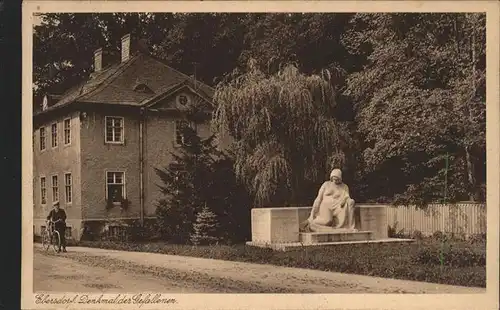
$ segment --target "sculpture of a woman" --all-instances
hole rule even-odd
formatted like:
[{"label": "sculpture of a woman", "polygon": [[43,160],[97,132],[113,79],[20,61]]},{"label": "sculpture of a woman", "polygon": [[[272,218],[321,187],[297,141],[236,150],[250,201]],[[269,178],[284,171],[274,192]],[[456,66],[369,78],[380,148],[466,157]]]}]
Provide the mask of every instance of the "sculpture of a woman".
[{"label": "sculpture of a woman", "polygon": [[330,180],[323,183],[314,202],[310,215],[307,221],[302,224],[301,230],[305,231],[322,232],[344,230],[355,231],[354,209],[355,201],[350,198],[348,186],[342,182],[342,173],[340,169],[334,169],[330,175]]}]

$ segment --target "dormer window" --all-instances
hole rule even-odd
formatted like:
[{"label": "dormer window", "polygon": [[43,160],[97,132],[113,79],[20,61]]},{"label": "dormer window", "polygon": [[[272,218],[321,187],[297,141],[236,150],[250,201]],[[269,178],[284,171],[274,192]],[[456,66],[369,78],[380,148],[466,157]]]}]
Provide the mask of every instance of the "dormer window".
[{"label": "dormer window", "polygon": [[137,92],[144,93],[154,93],[146,84],[142,83],[138,83],[134,86],[133,90]]}]

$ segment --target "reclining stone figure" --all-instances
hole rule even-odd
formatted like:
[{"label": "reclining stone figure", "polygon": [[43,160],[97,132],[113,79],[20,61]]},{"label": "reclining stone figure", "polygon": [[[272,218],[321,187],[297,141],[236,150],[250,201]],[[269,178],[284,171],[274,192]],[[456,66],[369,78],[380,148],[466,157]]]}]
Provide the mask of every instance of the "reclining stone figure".
[{"label": "reclining stone figure", "polygon": [[330,180],[323,183],[314,202],[309,218],[301,224],[300,230],[303,232],[325,232],[345,230],[346,231],[357,231],[355,228],[354,209],[355,201],[350,198],[348,186],[342,182],[342,173],[340,169],[334,169],[330,175]]}]

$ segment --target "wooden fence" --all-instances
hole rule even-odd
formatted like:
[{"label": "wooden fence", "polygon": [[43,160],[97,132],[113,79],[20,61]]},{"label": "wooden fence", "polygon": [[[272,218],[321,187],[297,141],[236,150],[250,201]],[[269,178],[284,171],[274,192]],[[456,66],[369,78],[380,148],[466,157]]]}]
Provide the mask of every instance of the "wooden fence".
[{"label": "wooden fence", "polygon": [[474,203],[459,203],[457,204],[438,204],[430,205],[426,210],[418,209],[415,207],[389,207],[387,211],[388,225],[397,232],[402,232],[406,234],[410,234],[417,230],[428,236],[437,231],[448,233],[461,234],[466,236],[478,234],[486,233],[486,205]]}]

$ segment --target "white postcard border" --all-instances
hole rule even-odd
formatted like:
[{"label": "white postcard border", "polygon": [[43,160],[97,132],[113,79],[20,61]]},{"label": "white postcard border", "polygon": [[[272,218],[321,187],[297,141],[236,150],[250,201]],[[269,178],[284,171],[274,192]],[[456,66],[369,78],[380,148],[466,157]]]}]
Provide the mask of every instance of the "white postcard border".
[{"label": "white postcard border", "polygon": [[[428,294],[424,295],[378,294],[162,294],[162,298],[176,298],[176,304],[142,304],[141,309],[315,309],[408,309],[412,308],[445,309],[497,309],[499,286],[498,282],[499,232],[499,162],[500,129],[499,108],[499,4],[495,1],[277,1],[273,2],[263,1],[164,1],[26,1],[23,3],[22,44],[23,64],[22,157],[22,309],[53,309],[55,305],[35,304],[35,296],[33,290],[33,220],[32,165],[33,161],[32,142],[32,74],[33,14],[45,12],[202,12],[210,11],[231,12],[384,12],[487,12],[487,189],[487,205],[489,206],[487,216],[487,294]],[[138,305],[114,304],[88,304],[83,306],[88,309],[137,309]],[[69,292],[65,294],[49,294],[55,298],[59,298],[83,294]],[[78,309],[79,304],[62,306],[68,309]],[[105,294],[112,297],[118,294]],[[93,293],[94,298],[100,296]]]}]

